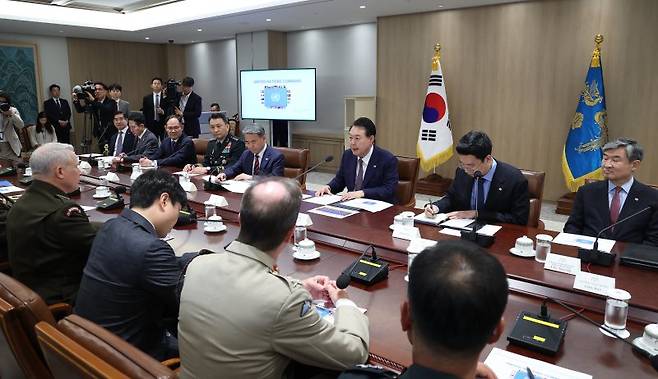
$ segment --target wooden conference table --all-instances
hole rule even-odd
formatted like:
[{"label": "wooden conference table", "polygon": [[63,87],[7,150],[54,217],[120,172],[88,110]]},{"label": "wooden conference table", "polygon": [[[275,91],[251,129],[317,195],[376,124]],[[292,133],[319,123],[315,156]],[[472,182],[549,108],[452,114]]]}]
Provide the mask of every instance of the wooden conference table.
[{"label": "wooden conference table", "polygon": [[[400,305],[406,297],[407,241],[394,239],[388,227],[396,214],[412,208],[395,206],[377,213],[362,212],[341,220],[312,214],[313,225],[309,229],[309,236],[322,254],[319,259],[310,262],[294,260],[290,250],[279,257],[278,266],[281,273],[300,278],[321,274],[335,278],[359,256],[370,243],[376,247],[378,255],[392,263],[389,278],[371,287],[353,283],[348,289],[351,298],[360,306],[368,309],[367,313],[370,323],[370,342],[371,360],[395,368],[411,365],[411,346],[399,323]],[[504,333],[498,342],[485,348],[480,358],[484,360],[493,346],[592,375],[596,378],[626,377],[631,378],[648,378],[656,375],[647,360],[631,350],[628,345],[603,335],[593,326],[577,318],[570,319],[563,345],[556,356],[548,356],[508,344],[506,339],[520,311],[538,312],[544,297],[556,298],[583,309],[583,313],[598,322],[603,322],[604,297],[572,289],[574,276],[545,270],[542,265],[530,259],[513,256],[508,251],[519,236],[526,235],[532,238],[538,233],[557,234],[533,228],[505,224],[496,235],[496,242],[487,250],[498,258],[508,273],[510,293],[504,316],[507,321]],[[241,195],[225,191],[204,191],[200,177],[193,177],[193,181],[199,190],[188,194],[190,206],[203,216],[205,201],[213,194],[219,194],[227,199],[229,205],[218,210],[228,227],[227,232],[212,234],[204,233],[202,224],[174,228],[171,234],[173,240],[169,241],[177,254],[204,249],[219,251],[236,238],[239,230],[238,215]],[[581,269],[616,278],[616,287],[629,291],[633,297],[630,303],[628,328],[633,338],[642,334],[644,325],[649,322],[658,322],[658,296],[654,295],[658,284],[658,272],[616,265],[611,267],[585,266]],[[98,176],[106,173],[95,168],[81,178],[81,196],[74,199],[82,205],[95,205],[97,201],[92,198],[95,186],[99,184]],[[457,238],[439,233],[439,228],[425,225],[418,225],[423,239],[448,240]],[[103,221],[115,217],[120,211],[103,211],[93,210],[88,213],[92,221]],[[571,313],[550,302],[549,309],[554,318],[569,317]],[[553,252],[576,257],[576,248],[553,244]],[[110,186],[122,185],[130,186],[129,172],[117,172],[120,180]],[[318,206],[314,204],[302,202],[302,212]],[[616,244],[615,249],[620,253],[623,249],[623,244]],[[124,195],[129,203],[129,195]]]}]

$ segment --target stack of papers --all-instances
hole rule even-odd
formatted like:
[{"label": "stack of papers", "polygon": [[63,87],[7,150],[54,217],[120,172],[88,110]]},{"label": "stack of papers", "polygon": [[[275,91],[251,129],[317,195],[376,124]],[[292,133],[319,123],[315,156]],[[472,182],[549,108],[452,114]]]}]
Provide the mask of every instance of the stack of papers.
[{"label": "stack of papers", "polygon": [[11,185],[10,186],[2,187],[0,187],[0,193],[5,194],[19,192],[25,191],[22,188]]},{"label": "stack of papers", "polygon": [[253,183],[252,181],[244,181],[226,180],[228,181],[221,182],[219,183],[223,186],[222,187],[231,192],[243,194]]},{"label": "stack of papers", "polygon": [[343,202],[339,205],[346,206],[352,208],[360,209],[368,211],[372,213],[378,212],[382,210],[386,209],[392,206],[393,204],[382,201],[364,198],[360,198]]},{"label": "stack of papers", "polygon": [[441,213],[437,214],[434,218],[430,218],[426,216],[424,212],[420,213],[414,217],[415,222],[437,226],[448,218],[446,213]]},{"label": "stack of papers", "polygon": [[566,379],[592,379],[591,375],[575,371],[551,364],[535,359],[530,358],[504,350],[498,348],[494,348],[487,357],[484,363],[492,369],[498,378],[523,379],[528,378],[528,369],[530,369],[535,379],[551,379],[555,378]]},{"label": "stack of papers", "polygon": [[472,224],[475,220],[473,219],[451,219],[441,223],[441,226],[449,228],[468,230],[468,226]]},{"label": "stack of papers", "polygon": [[335,203],[341,201],[341,196],[339,195],[321,195],[323,196],[318,196],[304,199],[303,201],[315,204],[322,205],[327,205]]},{"label": "stack of papers", "polygon": [[[487,224],[482,227],[475,232],[481,235],[492,236],[498,231],[502,228],[502,226],[496,225]],[[461,235],[461,230],[469,230],[469,228],[456,229],[450,228],[443,228],[439,233],[460,237]]]},{"label": "stack of papers", "polygon": [[327,205],[309,210],[308,212],[339,219],[342,219],[359,213],[358,211],[341,208],[331,206]]},{"label": "stack of papers", "polygon": [[[559,234],[554,238],[552,242],[558,244],[573,246],[586,249],[592,249],[595,237],[581,235],[568,233],[564,233],[564,232]],[[610,253],[610,252],[616,241],[607,239],[598,238],[598,250]]]}]

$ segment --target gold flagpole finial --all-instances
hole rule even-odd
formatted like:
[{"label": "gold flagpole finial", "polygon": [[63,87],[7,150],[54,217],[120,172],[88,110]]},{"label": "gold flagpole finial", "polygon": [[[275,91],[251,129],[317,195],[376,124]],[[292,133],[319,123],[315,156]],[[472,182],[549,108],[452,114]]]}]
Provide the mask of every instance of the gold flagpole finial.
[{"label": "gold flagpole finial", "polygon": [[595,48],[592,55],[591,67],[600,67],[600,61],[601,45],[603,41],[604,40],[602,35],[601,34],[597,34],[594,40],[595,44]]},{"label": "gold flagpole finial", "polygon": [[438,70],[439,66],[440,54],[441,46],[438,42],[434,47],[434,55],[432,61],[432,70],[434,71]]}]

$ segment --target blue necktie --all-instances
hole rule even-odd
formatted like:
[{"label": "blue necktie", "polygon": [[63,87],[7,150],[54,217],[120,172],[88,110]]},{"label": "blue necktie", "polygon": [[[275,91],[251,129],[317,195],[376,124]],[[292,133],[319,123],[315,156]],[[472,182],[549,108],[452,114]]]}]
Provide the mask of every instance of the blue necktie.
[{"label": "blue necktie", "polygon": [[478,191],[477,198],[477,209],[479,210],[483,210],[484,208],[484,183],[485,179],[481,178],[478,180],[478,184],[477,191]]}]

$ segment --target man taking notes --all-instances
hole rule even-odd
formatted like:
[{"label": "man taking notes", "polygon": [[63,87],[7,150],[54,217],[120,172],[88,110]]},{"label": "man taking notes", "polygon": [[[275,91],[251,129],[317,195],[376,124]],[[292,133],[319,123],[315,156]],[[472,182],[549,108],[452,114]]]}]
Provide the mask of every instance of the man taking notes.
[{"label": "man taking notes", "polygon": [[602,171],[606,180],[594,182],[583,186],[578,190],[571,214],[564,228],[564,232],[595,236],[604,228],[650,205],[655,207],[603,233],[602,237],[619,241],[648,244],[658,246],[658,211],[656,207],[658,203],[658,191],[634,179],[634,173],[640,166],[643,156],[643,149],[635,140],[621,138],[603,145]]},{"label": "man taking notes", "polygon": [[227,179],[244,180],[250,180],[257,176],[284,176],[284,155],[274,148],[267,145],[264,128],[259,125],[248,125],[243,129],[244,143],[247,148],[236,162],[227,168],[224,173],[220,173],[217,177],[221,182]]},{"label": "man taking notes", "polygon": [[192,164],[196,163],[196,155],[192,138],[183,133],[183,127],[180,121],[176,116],[172,115],[166,120],[166,130],[168,137],[161,144],[158,150],[152,156],[141,158],[139,162],[141,166],[168,166],[183,167],[187,164]]},{"label": "man taking notes", "polygon": [[346,150],[343,154],[338,172],[331,182],[316,192],[316,196],[340,192],[346,187],[348,191],[341,196],[343,200],[362,198],[374,199],[396,204],[395,192],[399,178],[398,174],[397,159],[393,154],[375,145],[376,128],[374,123],[366,117],[361,117],[354,121],[349,131],[350,149]]},{"label": "man taking notes", "polygon": [[[506,163],[496,160],[492,155],[492,144],[490,139],[484,132],[476,131],[471,131],[460,139],[456,149],[459,161],[459,166],[456,170],[454,179],[445,197],[438,201],[426,205],[425,213],[429,218],[438,213],[448,213],[448,219],[463,219],[476,218],[481,221],[527,225],[529,213],[529,197],[527,180],[518,169]],[[477,175],[479,180],[474,180]]]}]

